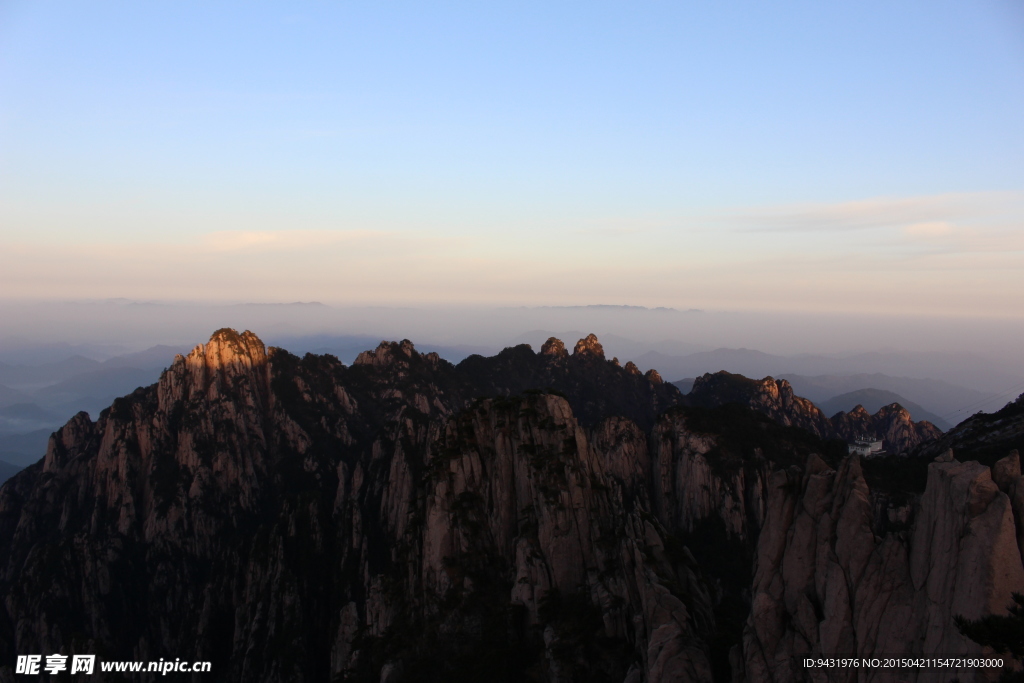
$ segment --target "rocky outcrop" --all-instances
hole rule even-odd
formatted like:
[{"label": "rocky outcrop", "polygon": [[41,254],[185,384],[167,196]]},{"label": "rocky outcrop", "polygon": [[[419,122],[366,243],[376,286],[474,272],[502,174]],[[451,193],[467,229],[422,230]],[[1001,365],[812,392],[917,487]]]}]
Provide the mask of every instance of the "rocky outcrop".
[{"label": "rocky outcrop", "polygon": [[830,419],[809,400],[796,396],[789,382],[768,377],[756,381],[739,375],[721,371],[717,373],[708,373],[696,379],[691,391],[686,397],[692,405],[711,406],[735,403],[747,406],[770,417],[780,424],[801,428],[823,438],[838,438],[850,441],[863,435],[874,436],[883,440],[885,448],[892,453],[903,453],[941,436],[943,432],[927,421],[913,422],[909,412],[896,403],[883,407],[874,415],[869,414],[862,406],[858,406],[848,413],[841,412]]},{"label": "rocky outcrop", "polygon": [[747,406],[770,417],[780,424],[798,427],[822,437],[832,437],[833,430],[827,418],[809,401],[795,395],[788,380],[776,380],[770,377],[759,380],[749,379],[743,376],[721,371],[713,374],[709,373],[697,378],[687,398],[695,405],[712,406],[735,403]]},{"label": "rocky outcrop", "polygon": [[589,334],[586,338],[579,340],[574,348],[573,355],[590,356],[597,359],[604,359],[604,353],[603,348],[595,334]]},{"label": "rocky outcrop", "polygon": [[867,435],[879,437],[892,453],[905,453],[923,444],[937,439],[942,436],[942,431],[927,421],[914,422],[909,412],[897,403],[881,407],[874,415],[869,414],[863,407],[858,405],[848,413],[841,412],[832,417],[830,421],[837,437],[850,441],[862,435]]},{"label": "rocky outcrop", "polygon": [[563,342],[555,337],[551,337],[542,345],[541,354],[560,358],[568,356],[568,353]]},{"label": "rocky outcrop", "polygon": [[1024,590],[1024,572],[1017,542],[1011,500],[993,481],[989,468],[974,462],[961,463],[952,458],[929,465],[927,487],[914,512],[913,525],[879,524],[858,456],[849,456],[836,470],[812,456],[805,467],[776,472],[771,476],[766,517],[757,548],[751,613],[742,639],[745,676],[748,681],[873,680],[945,681],[952,672],[962,681],[985,680],[991,673],[972,668],[959,671],[855,671],[851,669],[807,670],[798,661],[806,655],[881,656],[886,654],[981,655],[982,647],[960,635],[952,619],[957,614],[973,619],[989,613],[1004,613],[1012,591]]}]

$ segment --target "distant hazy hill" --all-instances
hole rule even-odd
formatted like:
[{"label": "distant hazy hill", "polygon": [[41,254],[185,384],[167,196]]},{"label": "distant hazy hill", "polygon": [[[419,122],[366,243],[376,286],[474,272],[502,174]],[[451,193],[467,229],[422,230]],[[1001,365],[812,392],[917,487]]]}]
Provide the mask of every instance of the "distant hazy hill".
[{"label": "distant hazy hill", "polygon": [[176,353],[187,352],[188,348],[162,345],[139,352],[119,355],[102,362],[80,356],[76,356],[38,365],[15,365],[0,363],[0,439],[6,439],[4,434],[29,432],[44,428],[54,429],[65,422],[77,412],[84,410],[95,416],[115,398],[132,392],[135,388],[148,385],[157,380],[162,370],[173,361]]},{"label": "distant hazy hill", "polygon": [[690,377],[684,379],[672,382],[683,394],[688,394],[692,389],[695,382],[695,378]]},{"label": "distant hazy hill", "polygon": [[50,429],[40,429],[33,432],[12,434],[0,434],[0,460],[22,467],[30,465],[41,459],[45,454],[49,438],[54,430]]},{"label": "distant hazy hill", "polygon": [[132,368],[161,370],[170,365],[176,354],[188,354],[189,348],[181,346],[157,345],[143,351],[115,356],[102,363],[105,368]]},{"label": "distant hazy hill", "polygon": [[24,393],[6,386],[0,384],[0,406],[8,406],[26,402],[30,400],[30,397]]},{"label": "distant hazy hill", "polygon": [[0,486],[8,479],[18,472],[23,468],[4,461],[0,461]]},{"label": "distant hazy hill", "polygon": [[33,389],[67,379],[79,374],[97,370],[104,365],[95,360],[79,356],[74,356],[55,362],[38,365],[11,365],[0,363],[0,383],[4,384],[22,391],[29,391]]},{"label": "distant hazy hill", "polygon": [[[83,373],[36,391],[37,399],[45,405],[58,403],[81,397],[96,397],[113,398],[130,393],[140,386],[147,386],[159,378],[160,371],[155,369],[143,369],[131,367],[111,367],[96,371]],[[109,404],[109,400],[104,406]]]},{"label": "distant hazy hill", "polygon": [[938,415],[947,416],[948,421],[955,422],[981,410],[998,410],[1007,398],[997,394],[1022,380],[1006,373],[1000,382],[994,377],[996,370],[970,358],[964,360],[965,369],[949,358],[932,354],[862,354],[846,357],[830,357],[807,354],[785,357],[748,349],[721,349],[677,356],[655,351],[620,358],[624,362],[631,359],[641,368],[654,367],[665,379],[680,380],[679,389],[687,391],[686,381],[678,378],[692,378],[722,370],[756,378],[771,377],[789,380],[797,394],[819,403],[839,395],[864,388],[875,388],[894,392]]},{"label": "distant hazy hill", "polygon": [[928,411],[919,405],[891,391],[871,388],[866,388],[838,395],[817,405],[826,415],[831,416],[841,411],[848,412],[858,405],[862,405],[869,413],[875,413],[882,407],[894,403],[898,403],[909,411],[915,421],[927,420],[944,431],[948,431],[952,426],[943,418]]},{"label": "distant hazy hill", "polygon": [[820,405],[838,396],[868,388],[891,392],[935,415],[943,416],[946,422],[954,424],[980,410],[998,410],[1006,400],[1000,402],[994,394],[984,393],[938,380],[887,375],[882,373],[862,373],[849,375],[813,375],[785,374],[780,377],[789,380],[797,394],[807,398]]},{"label": "distant hazy hill", "polygon": [[25,432],[41,429],[47,427],[54,427],[67,420],[67,415],[62,419],[60,415],[47,411],[33,403],[18,403],[0,408],[0,433]]}]

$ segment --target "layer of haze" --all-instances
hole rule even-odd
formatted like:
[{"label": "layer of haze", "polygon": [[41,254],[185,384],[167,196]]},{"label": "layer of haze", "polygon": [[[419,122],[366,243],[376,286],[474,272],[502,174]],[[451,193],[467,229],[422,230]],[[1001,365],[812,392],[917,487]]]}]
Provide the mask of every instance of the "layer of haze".
[{"label": "layer of haze", "polygon": [[[609,355],[645,363],[675,380],[691,374],[724,369],[760,377],[788,373],[841,375],[881,372],[893,376],[937,379],[1010,398],[1024,391],[1024,357],[1020,353],[1020,339],[1024,338],[1024,320],[1004,318],[938,318],[934,317],[804,313],[746,313],[605,306],[466,308],[335,307],[317,303],[220,305],[121,301],[0,303],[0,362],[34,366],[80,354],[98,360],[159,345],[185,350],[205,341],[216,328],[252,329],[268,344],[278,345],[296,353],[330,351],[349,363],[359,351],[375,347],[380,340],[412,339],[423,350],[438,348],[444,357],[456,361],[471,353],[492,354],[517,343],[529,343],[536,351],[549,335],[559,336],[570,347],[589,332],[598,333]],[[673,359],[718,349],[737,350],[709,358],[707,366],[684,370]],[[168,349],[158,358],[167,365],[174,355]]]},{"label": "layer of haze", "polygon": [[315,300],[342,305],[485,306],[612,304],[850,316],[971,316],[1019,320],[1024,307],[1024,13],[1016,1],[925,2],[584,3],[383,3],[7,2],[0,5],[0,299],[31,301],[114,297],[222,302]]}]

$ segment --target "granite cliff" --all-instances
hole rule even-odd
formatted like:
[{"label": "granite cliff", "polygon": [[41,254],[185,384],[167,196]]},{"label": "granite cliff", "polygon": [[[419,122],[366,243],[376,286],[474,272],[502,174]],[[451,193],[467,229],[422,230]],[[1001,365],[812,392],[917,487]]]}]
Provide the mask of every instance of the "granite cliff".
[{"label": "granite cliff", "polygon": [[[766,519],[759,538],[751,612],[743,635],[744,681],[887,681],[992,680],[991,673],[977,670],[904,672],[900,679],[893,672],[840,670],[809,672],[796,665],[800,657],[847,653],[864,657],[958,653],[985,656],[984,648],[960,635],[952,619],[958,614],[973,620],[986,614],[1004,614],[1013,592],[1024,590],[1024,578],[1014,518],[1020,519],[1021,508],[993,478],[991,469],[977,462],[958,462],[951,454],[929,465],[925,493],[910,506],[877,497],[868,486],[859,459],[851,456],[837,469],[813,457],[804,469],[779,470],[772,475]],[[1018,458],[1015,452],[1000,462],[998,467],[1013,471],[1015,487],[1021,478]]]},{"label": "granite cliff", "polygon": [[[624,681],[799,680],[792,658],[805,652],[899,645],[876,632],[886,627],[884,604],[899,605],[926,638],[906,647],[977,649],[951,632],[948,617],[962,607],[993,611],[1022,572],[1011,491],[1021,474],[1007,461],[993,480],[984,464],[930,464],[924,492],[870,491],[875,480],[892,484],[888,460],[872,463],[845,456],[845,446],[766,408],[739,404],[693,405],[656,374],[608,359],[592,334],[570,352],[554,338],[537,353],[523,345],[489,358],[471,357],[456,366],[403,342],[382,344],[347,367],[331,356],[298,356],[265,347],[253,334],[222,330],[186,356],[178,356],[157,384],[117,400],[94,422],[81,413],[52,436],[44,459],[8,481],[0,491],[0,678],[13,681],[10,663],[20,653],[95,653],[106,659],[192,658],[213,660],[217,681]],[[965,567],[986,578],[979,588],[966,587],[954,569]],[[924,583],[892,589],[902,574]]]}]

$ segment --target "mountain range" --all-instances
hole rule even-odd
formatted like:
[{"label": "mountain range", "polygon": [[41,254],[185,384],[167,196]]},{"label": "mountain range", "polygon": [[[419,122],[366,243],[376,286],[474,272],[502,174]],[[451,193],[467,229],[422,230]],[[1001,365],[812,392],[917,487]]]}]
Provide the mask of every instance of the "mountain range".
[{"label": "mountain range", "polygon": [[[171,364],[156,383],[117,399],[94,420],[81,412],[51,437],[43,460],[15,475],[0,490],[0,679],[11,678],[15,653],[96,653],[111,659],[191,658],[212,661],[218,681],[771,681],[850,680],[854,671],[812,671],[800,664],[808,655],[982,654],[982,647],[960,634],[953,617],[1004,613],[1012,592],[1024,584],[1020,537],[1024,485],[1015,448],[1024,433],[1019,400],[993,416],[976,416],[944,435],[899,407],[829,418],[782,379],[753,380],[727,373],[703,374],[688,396],[652,372],[607,357],[595,336],[580,339],[571,352],[557,339],[449,363],[435,353],[419,353],[410,341],[385,342],[346,365],[334,357],[267,349],[255,335],[225,329]],[[906,455],[861,460],[835,438],[865,425],[887,430],[887,439]],[[911,670],[905,680],[935,681],[950,671]],[[984,680],[989,671],[957,670],[960,681]]]},{"label": "mountain range", "polygon": [[841,412],[848,412],[855,409],[859,404],[869,413],[875,413],[884,406],[898,403],[904,408],[918,421],[923,420],[930,422],[943,431],[949,430],[952,426],[945,420],[895,392],[871,388],[867,388],[840,394],[817,404],[824,414],[831,415]]}]

